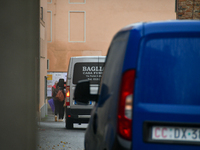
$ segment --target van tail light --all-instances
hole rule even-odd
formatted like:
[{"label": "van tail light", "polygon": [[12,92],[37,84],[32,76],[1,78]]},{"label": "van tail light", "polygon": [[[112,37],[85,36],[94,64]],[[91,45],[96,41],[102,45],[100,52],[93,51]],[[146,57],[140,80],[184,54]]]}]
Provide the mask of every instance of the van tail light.
[{"label": "van tail light", "polygon": [[131,140],[132,138],[132,115],[133,99],[133,95],[136,72],[135,70],[130,70],[126,72],[125,72],[122,77],[120,91],[119,95],[118,112],[118,123],[117,121],[118,128],[117,126],[118,133],[121,137],[127,140]]},{"label": "van tail light", "polygon": [[70,86],[67,86],[66,89],[66,106],[69,106],[70,104]]}]

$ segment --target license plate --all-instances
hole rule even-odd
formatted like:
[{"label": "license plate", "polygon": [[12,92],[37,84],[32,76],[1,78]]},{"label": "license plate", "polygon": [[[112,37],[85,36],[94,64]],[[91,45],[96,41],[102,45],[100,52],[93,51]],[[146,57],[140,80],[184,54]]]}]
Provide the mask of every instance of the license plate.
[{"label": "license plate", "polygon": [[178,141],[199,142],[200,140],[200,128],[181,127],[175,127],[159,126],[153,126],[152,129],[152,139],[155,140],[161,140],[166,141],[164,140],[173,141]]}]

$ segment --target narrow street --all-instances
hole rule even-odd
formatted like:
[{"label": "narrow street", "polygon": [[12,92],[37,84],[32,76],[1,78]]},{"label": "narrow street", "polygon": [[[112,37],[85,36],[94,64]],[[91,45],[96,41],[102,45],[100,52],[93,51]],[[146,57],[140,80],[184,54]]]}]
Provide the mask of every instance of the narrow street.
[{"label": "narrow street", "polygon": [[51,149],[58,150],[84,150],[84,136],[87,125],[88,124],[77,125],[79,124],[74,124],[74,129],[69,130],[65,128],[65,122],[55,122],[53,113],[49,110],[48,116],[43,119],[39,122],[38,123],[38,135],[37,150],[53,150]]}]

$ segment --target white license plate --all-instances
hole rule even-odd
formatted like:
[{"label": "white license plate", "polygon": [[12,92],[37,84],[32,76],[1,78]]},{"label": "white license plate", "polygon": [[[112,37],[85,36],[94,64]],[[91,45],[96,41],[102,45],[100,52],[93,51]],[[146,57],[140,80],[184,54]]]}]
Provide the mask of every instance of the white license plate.
[{"label": "white license plate", "polygon": [[181,127],[173,127],[157,126],[153,126],[152,129],[152,139],[155,140],[162,140],[179,141],[186,141],[199,142],[200,140],[200,128]]}]

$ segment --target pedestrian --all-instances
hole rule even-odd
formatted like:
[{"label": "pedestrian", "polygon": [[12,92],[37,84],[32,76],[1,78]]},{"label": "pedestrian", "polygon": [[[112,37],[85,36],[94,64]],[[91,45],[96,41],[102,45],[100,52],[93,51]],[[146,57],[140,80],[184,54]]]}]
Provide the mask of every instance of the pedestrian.
[{"label": "pedestrian", "polygon": [[[59,121],[64,121],[63,120],[64,116],[64,109],[63,104],[64,106],[64,101],[65,97],[64,88],[60,87],[59,86],[59,81],[56,85],[56,89],[55,87],[53,91],[53,96],[52,94],[53,98],[55,107],[55,121],[58,121],[58,119],[57,114],[59,117]],[[64,99],[63,100],[59,100],[56,96],[59,90],[61,90],[64,96]]]},{"label": "pedestrian", "polygon": [[59,83],[63,81],[59,80],[58,84],[59,86],[59,90],[61,90],[64,96],[64,99],[59,101],[59,105],[58,103],[59,107],[58,105],[59,109],[59,121],[63,121],[64,115],[64,108],[65,96],[64,85]]},{"label": "pedestrian", "polygon": [[[60,108],[58,107],[58,99],[56,98],[56,96],[59,90],[59,87],[57,83],[54,84],[55,85],[54,87],[52,87],[52,97],[53,97],[54,105],[55,106],[55,110],[54,113],[55,113],[55,121],[57,121],[58,108]],[[56,86],[56,87],[55,86]]]},{"label": "pedestrian", "polygon": [[54,91],[56,88],[58,82],[56,81],[52,87],[52,97],[54,92]]}]

